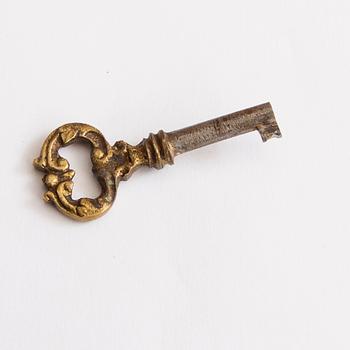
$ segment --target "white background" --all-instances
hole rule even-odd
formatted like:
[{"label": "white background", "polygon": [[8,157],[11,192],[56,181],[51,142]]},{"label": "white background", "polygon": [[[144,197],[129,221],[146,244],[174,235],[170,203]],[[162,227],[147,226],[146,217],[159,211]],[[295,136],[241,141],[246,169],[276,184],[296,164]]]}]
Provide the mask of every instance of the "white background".
[{"label": "white background", "polygon": [[[349,152],[350,4],[348,0],[240,1],[172,1],[0,0],[1,223],[0,244],[0,350],[187,349],[241,349],[245,350],[350,349],[350,295]],[[174,165],[159,171],[146,169],[138,172],[127,182],[120,185],[116,202],[107,215],[93,222],[79,223],[69,220],[40,199],[44,191],[40,173],[34,170],[31,163],[49,132],[63,123],[77,121],[91,124],[100,129],[111,143],[121,139],[135,145],[150,132],[169,131],[268,101],[272,104],[284,138],[263,144],[258,133],[249,134],[179,156]],[[90,172],[89,150],[84,147],[72,146],[62,152],[77,172],[74,197],[97,195],[99,189]]]}]

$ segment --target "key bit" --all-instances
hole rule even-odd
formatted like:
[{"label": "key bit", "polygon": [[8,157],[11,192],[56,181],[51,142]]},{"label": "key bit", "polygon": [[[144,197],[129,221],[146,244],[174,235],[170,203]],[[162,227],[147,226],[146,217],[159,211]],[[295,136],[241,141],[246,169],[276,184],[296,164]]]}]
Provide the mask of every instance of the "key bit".
[{"label": "key bit", "polygon": [[[273,137],[282,137],[270,103],[261,105],[230,114],[185,128],[168,133],[161,130],[156,134],[151,133],[147,139],[143,139],[138,145],[133,146],[123,141],[118,141],[111,147],[99,130],[87,124],[77,123],[66,124],[56,129],[49,134],[42,147],[40,156],[34,160],[34,166],[45,173],[43,181],[48,190],[44,195],[44,201],[53,203],[59,211],[71,218],[82,221],[92,220],[104,214],[113,204],[119,182],[128,179],[137,168],[145,166],[161,169],[167,164],[173,164],[175,156],[222,140],[257,130],[260,134],[264,142]],[[84,198],[75,201],[72,197],[74,170],[70,169],[69,162],[59,155],[59,149],[75,142],[87,141],[91,146],[91,152],[92,170],[101,187],[101,193],[96,199]]]}]

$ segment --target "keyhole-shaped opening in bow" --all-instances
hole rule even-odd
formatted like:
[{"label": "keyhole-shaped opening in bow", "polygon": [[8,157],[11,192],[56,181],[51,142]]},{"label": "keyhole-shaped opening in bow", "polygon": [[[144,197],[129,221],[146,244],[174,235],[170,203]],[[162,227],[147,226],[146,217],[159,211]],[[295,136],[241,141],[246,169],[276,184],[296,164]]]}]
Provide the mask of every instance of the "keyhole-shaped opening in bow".
[{"label": "keyhole-shaped opening in bow", "polygon": [[70,164],[70,169],[73,169],[75,171],[74,182],[74,186],[72,196],[73,199],[77,199],[85,197],[88,198],[94,198],[98,197],[101,193],[101,188],[96,178],[92,172],[92,165],[90,157],[91,151],[90,145],[86,142],[79,142],[70,145],[59,150],[60,156],[68,160]]}]

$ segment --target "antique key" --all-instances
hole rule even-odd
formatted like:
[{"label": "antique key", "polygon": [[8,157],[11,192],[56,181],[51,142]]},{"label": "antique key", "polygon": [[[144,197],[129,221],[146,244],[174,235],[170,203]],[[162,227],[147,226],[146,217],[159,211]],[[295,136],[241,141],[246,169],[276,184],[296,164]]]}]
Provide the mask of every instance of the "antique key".
[{"label": "antique key", "polygon": [[[44,143],[39,157],[34,160],[34,166],[47,174],[42,179],[48,190],[44,195],[44,200],[53,203],[60,212],[74,219],[84,221],[95,219],[105,213],[111,206],[115,198],[118,185],[121,180],[127,180],[138,167],[145,166],[161,169],[167,164],[173,164],[175,156],[219,141],[256,130],[259,132],[264,142],[273,137],[282,137],[270,103],[261,105],[230,114],[182,129],[167,133],[161,130],[156,134],[151,133],[147,139],[143,139],[138,145],[132,146],[123,141],[118,141],[111,147],[101,133],[95,128],[86,124],[78,123],[65,124],[50,133]],[[82,198],[76,201],[72,197],[74,171],[70,169],[69,162],[59,155],[59,149],[78,141],[88,141],[91,145],[91,151],[92,171],[99,181],[101,188],[101,193],[96,199]]]}]

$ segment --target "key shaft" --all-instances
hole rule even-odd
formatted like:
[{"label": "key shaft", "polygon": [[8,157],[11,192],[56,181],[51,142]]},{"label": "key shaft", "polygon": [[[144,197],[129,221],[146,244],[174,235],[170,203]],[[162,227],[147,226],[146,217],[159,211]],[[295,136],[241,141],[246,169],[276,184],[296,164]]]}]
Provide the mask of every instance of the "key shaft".
[{"label": "key shaft", "polygon": [[214,143],[243,134],[257,130],[261,135],[264,142],[273,137],[281,137],[281,133],[278,126],[270,103],[266,103],[261,105],[230,114],[204,122],[185,128],[168,133],[169,141],[175,151],[176,155],[186,152]]}]

